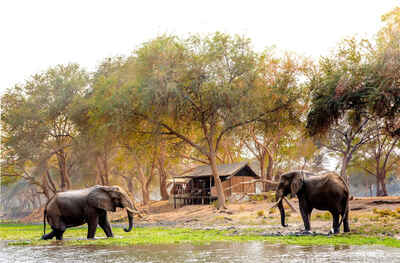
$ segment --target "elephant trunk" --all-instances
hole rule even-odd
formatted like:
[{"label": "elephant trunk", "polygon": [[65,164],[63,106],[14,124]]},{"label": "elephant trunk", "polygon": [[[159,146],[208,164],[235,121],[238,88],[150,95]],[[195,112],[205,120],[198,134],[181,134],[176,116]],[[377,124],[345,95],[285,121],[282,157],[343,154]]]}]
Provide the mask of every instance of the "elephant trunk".
[{"label": "elephant trunk", "polygon": [[281,199],[278,204],[279,212],[280,210],[281,220],[281,224],[283,227],[287,227],[289,225],[285,224],[285,211],[282,203],[282,199]]},{"label": "elephant trunk", "polygon": [[127,213],[129,222],[129,226],[128,228],[124,228],[125,233],[126,232],[130,232],[132,230],[133,226],[133,213],[128,210],[127,209]]},{"label": "elephant trunk", "polygon": [[285,224],[285,211],[283,205],[283,201],[284,195],[282,190],[278,189],[277,189],[276,193],[276,197],[277,205],[279,209],[281,218],[281,224],[283,227],[287,227],[289,225]]},{"label": "elephant trunk", "polygon": [[133,204],[129,199],[130,198],[126,198],[123,203],[123,206],[126,208],[128,217],[129,224],[128,228],[124,228],[125,233],[126,232],[130,232],[132,230],[133,226],[133,218],[135,213],[138,213],[136,208]]}]

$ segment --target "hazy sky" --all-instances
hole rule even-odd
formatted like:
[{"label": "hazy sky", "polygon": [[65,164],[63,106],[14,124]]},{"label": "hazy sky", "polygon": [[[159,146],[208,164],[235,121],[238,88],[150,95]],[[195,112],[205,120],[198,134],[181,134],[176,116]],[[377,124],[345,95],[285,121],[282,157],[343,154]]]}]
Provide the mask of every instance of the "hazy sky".
[{"label": "hazy sky", "polygon": [[315,57],[326,54],[343,38],[357,34],[361,36],[371,36],[381,27],[380,16],[400,4],[400,0],[306,0],[246,1],[204,0],[198,1],[156,0],[127,1],[65,0],[0,0],[0,27],[1,31],[0,52],[0,93],[17,83],[22,83],[31,75],[45,70],[51,66],[73,62],[77,62],[90,71],[94,70],[97,64],[106,57],[127,54],[143,42],[164,33],[185,36],[189,33],[208,33],[219,31],[227,33],[244,35],[251,38],[255,47],[260,50],[268,46],[275,45],[280,49],[296,51],[301,54]]}]

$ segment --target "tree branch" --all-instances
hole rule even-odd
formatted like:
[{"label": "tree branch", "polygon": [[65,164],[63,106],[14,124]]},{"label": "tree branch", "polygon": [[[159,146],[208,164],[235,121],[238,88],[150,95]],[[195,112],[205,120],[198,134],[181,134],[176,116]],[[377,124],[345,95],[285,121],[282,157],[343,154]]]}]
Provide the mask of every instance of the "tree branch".
[{"label": "tree branch", "polygon": [[286,104],[284,104],[279,106],[272,110],[271,110],[259,115],[255,118],[254,118],[240,122],[239,122],[228,127],[223,130],[222,130],[217,139],[215,147],[215,152],[217,152],[218,146],[224,134],[238,127],[243,126],[248,124],[259,120],[266,115],[270,113],[276,112],[290,104],[293,101],[291,100]]},{"label": "tree branch", "polygon": [[188,138],[185,136],[177,132],[173,129],[167,125],[163,123],[161,123],[161,126],[168,130],[170,133],[181,139],[193,147],[206,156],[208,156],[208,153],[200,146],[196,144]]}]

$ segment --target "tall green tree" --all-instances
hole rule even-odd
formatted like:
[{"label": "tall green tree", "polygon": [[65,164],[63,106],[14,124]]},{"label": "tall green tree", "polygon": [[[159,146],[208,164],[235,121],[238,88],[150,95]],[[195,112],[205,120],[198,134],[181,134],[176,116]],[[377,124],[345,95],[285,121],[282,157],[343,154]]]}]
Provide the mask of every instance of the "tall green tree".
[{"label": "tall green tree", "polygon": [[[63,191],[71,188],[72,184],[69,173],[69,160],[71,153],[68,149],[73,143],[77,133],[72,118],[76,111],[75,99],[81,97],[88,85],[88,74],[76,64],[68,65],[59,65],[49,69],[43,73],[35,75],[23,84],[15,87],[2,96],[3,111],[2,116],[2,144],[8,152],[7,160],[8,164],[18,164],[19,170],[16,174],[28,174],[27,167],[41,167],[39,174],[47,173],[47,162],[52,159],[56,165],[59,182],[59,190]],[[38,183],[33,177],[38,176],[30,174],[29,178]],[[47,183],[42,180],[42,186],[46,188]]]},{"label": "tall green tree", "polygon": [[385,121],[386,130],[393,136],[398,136],[400,132],[400,77],[398,73],[400,69],[400,14],[398,6],[391,12],[383,16],[383,20],[387,25],[378,32],[375,42],[364,40],[358,42],[355,38],[346,41],[344,45],[339,46],[338,50],[334,57],[321,59],[320,66],[320,73],[316,73],[310,84],[313,88],[313,103],[307,119],[307,128],[311,135],[325,132],[348,111],[352,111],[355,116],[355,120],[361,120],[364,114],[381,119]]},{"label": "tall green tree", "polygon": [[326,148],[330,152],[337,156],[341,161],[340,175],[349,183],[349,178],[346,172],[349,165],[354,155],[365,145],[373,141],[382,128],[372,124],[376,123],[367,118],[365,118],[356,124],[353,124],[352,115],[348,114],[345,116],[330,128],[325,137],[319,137],[318,144]]},{"label": "tall green tree", "polygon": [[[282,57],[277,57],[271,49],[262,54],[262,64],[260,68],[261,76],[261,80],[267,92],[271,87],[279,89],[283,92],[281,96],[292,96],[296,95],[298,99],[291,99],[292,102],[286,106],[286,109],[273,112],[246,126],[241,129],[238,136],[245,146],[256,158],[260,165],[261,178],[264,182],[272,180],[274,167],[280,155],[294,137],[297,130],[301,130],[304,124],[301,122],[302,116],[307,108],[307,93],[303,86],[299,84],[298,80],[300,73],[304,74],[307,68],[307,63],[292,55],[287,54]],[[269,185],[266,182],[263,187],[266,192]]]},{"label": "tall green tree", "polygon": [[[399,152],[400,142],[399,144],[400,138],[398,137],[391,137],[381,129],[376,135],[373,140],[369,141],[363,148],[363,152],[356,155],[356,161],[354,165],[355,166],[362,169],[367,175],[374,176],[376,180],[376,196],[387,196],[388,194],[386,187],[386,179],[388,175],[396,169],[400,160],[400,156]],[[375,126],[380,126],[382,125],[376,122]]]},{"label": "tall green tree", "polygon": [[[167,138],[179,140],[199,153],[200,160],[210,165],[212,170],[216,188],[218,193],[218,208],[225,208],[225,198],[217,168],[218,161],[217,156],[221,146],[221,142],[225,136],[233,132],[239,127],[244,126],[259,120],[274,112],[284,110],[293,102],[295,91],[293,85],[278,85],[286,82],[289,75],[282,74],[276,85],[270,86],[266,85],[266,67],[265,58],[254,52],[248,39],[241,37],[233,37],[219,33],[203,37],[193,36],[181,41],[175,37],[161,37],[147,43],[137,50],[129,63],[131,77],[119,90],[125,92],[123,97],[130,101],[126,111],[136,120],[136,128],[144,132],[157,132]],[[149,125],[143,125],[144,120]]]}]

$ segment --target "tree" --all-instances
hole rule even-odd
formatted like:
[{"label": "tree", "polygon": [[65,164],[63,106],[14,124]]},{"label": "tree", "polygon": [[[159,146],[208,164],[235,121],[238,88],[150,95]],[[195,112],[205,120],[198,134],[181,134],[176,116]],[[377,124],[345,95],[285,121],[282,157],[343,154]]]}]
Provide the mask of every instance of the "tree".
[{"label": "tree", "polygon": [[352,111],[356,120],[360,121],[365,114],[384,120],[387,132],[396,137],[400,134],[400,75],[400,37],[399,8],[395,8],[393,11],[383,16],[383,21],[388,24],[378,33],[375,44],[367,40],[358,41],[354,38],[347,40],[339,47],[337,52],[333,57],[320,59],[320,70],[310,82],[313,92],[312,106],[307,119],[307,127],[310,135],[325,133],[328,129],[348,111]]},{"label": "tree", "polygon": [[[154,98],[151,104],[146,105],[146,111],[139,112],[148,120],[155,121],[163,134],[177,138],[190,145],[200,153],[210,165],[218,194],[218,208],[225,208],[225,197],[217,169],[217,156],[222,139],[237,128],[253,123],[277,111],[282,111],[291,104],[293,92],[292,85],[286,85],[292,74],[282,74],[281,78],[272,86],[268,86],[266,80],[266,68],[265,57],[259,56],[252,50],[248,39],[217,33],[202,39],[196,36],[190,38],[177,48],[173,59],[167,59],[171,64],[166,67],[158,62],[152,65],[151,73],[137,87],[143,90],[147,87],[151,87],[144,92],[139,93],[139,102],[148,97]],[[156,41],[140,50],[138,56],[140,62],[147,61],[156,54],[160,54],[159,60],[163,62],[166,56],[159,48],[159,42]],[[194,129],[203,132],[198,136],[191,136]],[[154,105],[162,106],[148,115],[149,110],[153,109]],[[151,56],[147,53],[149,46],[152,50]],[[163,116],[164,112],[168,114]]]},{"label": "tree", "polygon": [[[2,127],[3,131],[2,144],[8,151],[7,162],[15,167],[19,166],[19,171],[15,170],[17,174],[27,177],[33,183],[41,186],[47,197],[47,180],[43,174],[47,174],[47,162],[53,160],[56,164],[58,177],[60,182],[59,187],[61,191],[69,189],[72,183],[68,171],[68,162],[71,154],[68,149],[72,144],[77,132],[71,118],[75,110],[75,99],[82,95],[88,84],[88,74],[76,64],[68,65],[59,65],[33,77],[21,86],[17,86],[7,92],[2,98],[3,111],[2,116]],[[35,176],[25,169],[30,165],[37,168],[38,174],[44,176],[41,184]]]},{"label": "tree", "polygon": [[[393,138],[381,130],[373,140],[366,144],[364,148],[362,153],[358,154],[357,158],[356,166],[361,168],[365,172],[370,175],[374,176],[376,179],[376,196],[386,196],[388,195],[386,187],[385,179],[390,172],[395,170],[397,164],[400,160],[400,155],[398,152],[400,144],[399,145],[400,138],[397,137]],[[381,124],[375,124],[377,126]]]},{"label": "tree", "polygon": [[179,41],[172,37],[163,37],[145,44],[136,53],[137,82],[133,85],[134,89],[135,115],[140,117],[157,127],[162,135],[180,140],[194,149],[203,157],[202,161],[208,163],[211,167],[218,195],[218,208],[225,208],[225,197],[217,168],[217,155],[220,149],[220,144],[224,137],[239,127],[247,125],[263,118],[274,112],[286,110],[293,101],[295,91],[291,84],[287,85],[287,81],[293,76],[292,71],[287,74],[283,71],[280,79],[271,86],[267,85],[265,73],[266,69],[265,57],[257,55],[251,48],[249,39],[239,37],[231,37],[222,33],[218,33],[203,38],[193,36],[183,41]]},{"label": "tree", "polygon": [[346,173],[347,168],[355,153],[364,145],[374,140],[374,139],[381,128],[371,124],[371,121],[367,118],[365,118],[357,124],[353,125],[352,115],[348,114],[347,116],[340,120],[329,129],[325,138],[321,138],[317,143],[336,155],[338,155],[341,160],[341,167],[340,174],[349,184],[349,179]]},{"label": "tree", "polygon": [[[302,86],[298,84],[298,76],[306,71],[307,65],[306,61],[299,62],[298,58],[292,55],[287,55],[282,58],[278,58],[274,55],[273,50],[263,53],[263,64],[261,68],[262,76],[261,80],[267,89],[270,87],[279,87],[283,91],[291,90],[290,96],[297,95],[297,99],[292,101],[287,107],[287,109],[273,112],[246,126],[241,129],[238,136],[247,149],[253,154],[260,164],[261,177],[262,181],[272,180],[274,167],[275,163],[283,152],[294,140],[300,134],[296,134],[297,130],[302,130],[303,125],[301,121],[303,115],[307,108],[306,87]],[[268,183],[263,184],[264,191],[268,191]]]}]

